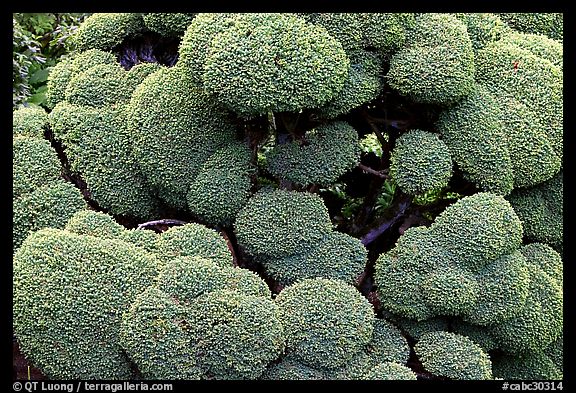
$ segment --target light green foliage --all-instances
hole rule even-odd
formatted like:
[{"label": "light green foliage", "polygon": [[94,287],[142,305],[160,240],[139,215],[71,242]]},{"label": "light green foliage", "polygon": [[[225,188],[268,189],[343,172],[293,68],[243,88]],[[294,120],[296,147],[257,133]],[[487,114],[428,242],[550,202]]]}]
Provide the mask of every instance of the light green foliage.
[{"label": "light green foliage", "polygon": [[492,379],[491,361],[489,356],[476,344],[465,336],[447,332],[431,332],[422,336],[415,347],[415,352],[426,370],[436,375],[458,380],[481,380]]},{"label": "light green foliage", "polygon": [[349,60],[340,43],[326,32],[324,28],[307,23],[301,18],[287,14],[242,14],[234,16],[234,24],[213,38],[207,54],[202,78],[205,89],[231,110],[243,116],[255,116],[273,111],[292,111],[297,112],[302,109],[318,107],[333,99],[343,86],[348,72]]},{"label": "light green foliage", "polygon": [[240,209],[244,206],[250,196],[251,182],[250,176],[254,169],[250,165],[251,153],[246,144],[234,143],[226,146],[217,151],[205,161],[194,181],[190,186],[187,196],[189,211],[213,225],[231,225]]},{"label": "light green foliage", "polygon": [[375,48],[383,55],[388,55],[396,51],[404,44],[407,34],[407,30],[413,28],[416,23],[416,19],[414,14],[402,13],[363,13],[358,15],[362,22],[362,26],[364,35],[364,43],[365,47],[371,47]]},{"label": "light green foliage", "polygon": [[243,294],[236,291],[214,291],[198,298],[191,309],[191,318],[194,322],[191,331],[192,341],[196,343],[194,350],[197,360],[207,379],[256,379],[261,375],[267,365],[278,357],[284,348],[284,329],[280,321],[280,312],[278,306],[271,300],[263,297]]},{"label": "light green foliage", "polygon": [[225,31],[235,24],[234,14],[226,13],[199,13],[191,22],[184,34],[179,49],[179,57],[176,66],[187,70],[193,80],[197,82],[201,83],[208,52],[213,40],[216,35]]},{"label": "light green foliage", "polygon": [[[268,364],[279,356],[284,347],[283,329],[278,318],[279,309],[269,297],[270,293],[261,279],[252,273],[246,275],[236,274],[240,269],[230,267],[222,268],[206,259],[185,257],[175,259],[165,266],[159,277],[158,284],[140,295],[123,319],[121,334],[122,343],[132,359],[147,378],[156,379],[257,379]],[[254,285],[257,281],[263,283],[258,288]],[[233,284],[224,290],[227,284]]]},{"label": "light green foliage", "polygon": [[332,228],[328,211],[320,197],[314,194],[295,192],[296,191],[275,190],[270,192],[260,192],[250,199],[238,215],[235,224],[235,231],[239,244],[249,253],[253,255],[262,255],[272,257],[281,257],[304,252],[322,240],[326,234],[330,233]]},{"label": "light green foliage", "polygon": [[[451,331],[460,335],[465,336],[477,344],[487,353],[498,348],[498,344],[484,326],[476,325],[459,319],[455,319],[450,322]],[[446,328],[441,330],[448,330],[447,325]]]},{"label": "light green foliage", "polygon": [[[495,279],[503,265],[498,258],[513,252],[521,245],[522,229],[520,221],[507,201],[499,196],[487,193],[479,193],[461,199],[444,210],[430,227],[412,227],[401,236],[392,250],[381,255],[376,262],[375,282],[383,308],[401,316],[421,321],[436,315],[467,315],[471,318],[477,314],[500,321],[522,304],[528,281],[501,280]],[[511,265],[507,274],[514,278],[522,277],[523,264]],[[495,296],[483,301],[482,291],[488,291]],[[500,315],[501,309],[508,310],[508,314]]]},{"label": "light green foliage", "polygon": [[369,371],[363,375],[361,379],[366,380],[417,380],[416,375],[411,369],[403,365],[397,363],[391,362],[384,362],[386,363],[381,363],[375,366]]},{"label": "light green foliage", "polygon": [[536,56],[547,60],[561,69],[563,68],[563,46],[561,42],[555,40],[539,34],[517,33],[508,33],[502,37],[501,42],[521,48],[529,51]]},{"label": "light green foliage", "polygon": [[35,190],[39,186],[45,185],[60,178],[61,167],[56,153],[51,147],[49,142],[45,140],[36,138],[21,136],[17,136],[13,138],[13,162],[12,166],[13,180],[13,196],[14,198]]},{"label": "light green foliage", "polygon": [[147,13],[142,16],[144,23],[147,28],[164,36],[182,36],[196,15],[195,13]]},{"label": "light green foliage", "polygon": [[444,142],[448,147],[452,158],[463,172],[465,177],[483,190],[504,195],[509,194],[513,187],[513,171],[509,152],[505,143],[505,134],[500,122],[501,116],[497,100],[485,89],[478,86],[469,96],[455,106],[442,112],[437,125]]},{"label": "light green foliage", "polygon": [[373,100],[377,98],[383,88],[382,67],[382,59],[377,53],[363,50],[358,50],[349,54],[350,64],[348,75],[342,88],[334,99],[318,109],[320,116],[330,119],[335,118],[340,115],[349,113],[353,109]]},{"label": "light green foliage", "polygon": [[516,356],[506,355],[497,357],[493,362],[493,369],[494,377],[506,380],[559,380],[563,379],[563,373],[545,353],[538,351]]},{"label": "light green foliage", "polygon": [[458,13],[453,15],[465,24],[472,43],[473,48],[475,53],[489,43],[500,39],[508,35],[507,25],[499,18],[497,14],[487,13]]},{"label": "light green foliage", "polygon": [[341,280],[349,284],[354,285],[366,266],[367,260],[367,250],[359,240],[343,233],[331,232],[311,251],[300,254],[296,254],[278,258],[258,258],[270,276],[283,285],[290,285],[300,279],[319,277]]},{"label": "light green foliage", "polygon": [[374,327],[373,336],[365,351],[371,357],[381,363],[389,362],[393,362],[401,364],[406,364],[409,358],[410,350],[406,339],[398,328],[391,323],[384,319],[376,319],[374,322]]},{"label": "light green foliage", "polygon": [[71,79],[83,71],[100,64],[116,64],[115,56],[111,53],[95,49],[91,49],[80,53],[75,53],[61,59],[51,71],[48,77],[47,86],[47,104],[49,108],[53,108],[58,103],[64,100],[66,89]]},{"label": "light green foliage", "polygon": [[32,232],[46,227],[57,228],[63,228],[71,217],[77,212],[87,208],[86,204],[79,190],[69,183],[62,180],[56,180],[37,188],[33,191],[25,194],[13,200],[13,242],[14,252],[18,248],[27,236]]},{"label": "light green foliage", "polygon": [[122,345],[127,351],[132,361],[136,364],[143,378],[168,380],[172,379],[199,380],[201,376],[201,371],[198,366],[194,354],[190,353],[189,346],[190,339],[186,330],[187,309],[181,305],[173,298],[153,286],[138,295],[127,312],[123,316],[121,324],[120,337]]},{"label": "light green foliage", "polygon": [[119,64],[102,64],[90,68],[79,74],[71,79],[65,91],[65,98],[67,102],[76,105],[82,105],[96,107],[108,107],[119,101],[127,100],[131,95],[133,88],[125,84],[123,79],[126,72]]},{"label": "light green foliage", "polygon": [[416,26],[409,32],[405,45],[391,57],[390,69],[386,77],[390,86],[401,94],[409,97],[416,102],[450,105],[459,101],[472,91],[474,83],[474,56],[471,42],[464,24],[453,16],[446,14],[423,14],[416,19]]},{"label": "light green foliage", "polygon": [[536,264],[541,269],[551,278],[555,280],[561,288],[563,285],[563,264],[562,257],[553,248],[548,245],[540,243],[532,243],[523,246],[520,251],[526,258],[528,262]]},{"label": "light green foliage", "polygon": [[158,289],[182,303],[191,303],[200,295],[217,290],[234,290],[247,295],[253,296],[270,297],[270,291],[265,282],[254,273],[244,269],[220,265],[216,259],[210,259],[196,255],[173,258],[168,261],[158,276],[157,285]]},{"label": "light green foliage", "polygon": [[13,295],[14,330],[23,353],[51,379],[129,379],[132,375],[130,364],[118,342],[121,314],[141,291],[150,286],[157,271],[157,260],[152,255],[124,242],[71,233],[67,231],[52,229],[43,229],[29,236],[14,256]]},{"label": "light green foliage", "polygon": [[82,235],[86,235],[98,237],[104,239],[120,239],[125,229],[124,227],[116,222],[112,216],[104,213],[91,210],[85,210],[76,213],[67,223],[64,229],[70,232]]},{"label": "light green foliage", "polygon": [[497,97],[498,101],[517,100],[526,106],[528,110],[532,112],[532,117],[538,120],[542,127],[536,131],[544,134],[560,159],[562,159],[563,149],[563,80],[562,69],[544,58],[523,47],[516,45],[515,41],[502,40],[491,43],[477,53],[475,58],[476,68],[476,80]]},{"label": "light green foliage", "polygon": [[131,140],[125,124],[125,114],[122,107],[91,108],[87,106],[77,106],[64,103],[60,103],[56,107],[49,117],[56,136],[67,146],[66,152],[71,164],[72,169],[81,173],[88,186],[92,198],[101,206],[106,208],[113,214],[127,214],[142,218],[147,218],[151,216],[157,207],[157,203],[151,193],[150,188],[142,175],[136,161],[131,155]]},{"label": "light green foliage", "polygon": [[523,305],[528,296],[530,279],[528,269],[526,265],[527,261],[518,250],[510,254],[504,255],[482,269],[479,275],[479,282],[478,301],[475,308],[466,315],[465,319],[470,322],[485,326],[506,320],[517,313],[519,306]]},{"label": "light green foliage", "polygon": [[335,182],[342,175],[356,166],[360,159],[360,151],[357,131],[349,123],[338,121],[320,126],[307,132],[304,138],[306,142],[296,141],[275,146],[267,157],[270,172],[276,176],[303,185],[316,184],[325,185]]},{"label": "light green foliage", "polygon": [[[374,133],[366,134],[363,138],[359,140],[361,151],[365,153],[372,153],[379,158],[381,158],[383,154],[383,150],[378,138]],[[385,135],[385,139],[386,137],[388,135]]]},{"label": "light green foliage", "polygon": [[141,14],[135,13],[94,13],[86,19],[79,27],[72,39],[77,49],[80,50],[95,49],[108,50],[112,49],[126,38],[135,36],[143,31],[145,27]]},{"label": "light green foliage", "polygon": [[343,48],[348,54],[353,51],[362,49],[364,36],[362,15],[354,13],[316,13],[304,18],[309,22],[322,27],[326,29],[328,33],[339,41]]},{"label": "light green foliage", "polygon": [[442,246],[450,253],[454,254],[461,262],[462,266],[466,266],[475,271],[501,256],[512,252],[520,246],[522,238],[522,227],[521,222],[508,202],[503,197],[489,193],[478,193],[459,200],[444,210],[436,219],[431,229],[435,238],[442,242]]},{"label": "light green foliage", "polygon": [[159,235],[154,232],[155,231],[149,230],[132,229],[130,230],[124,230],[120,235],[120,239],[126,242],[133,244],[138,247],[142,248],[149,252],[156,253],[158,252],[157,246],[158,240]]},{"label": "light green foliage", "polygon": [[276,298],[276,302],[280,309],[280,320],[285,329],[286,349],[304,363],[313,366],[331,368],[341,367],[349,361],[371,340],[373,331],[374,312],[369,302],[354,287],[337,280],[316,278],[302,280],[282,290]]},{"label": "light green foliage", "polygon": [[198,256],[212,260],[220,266],[232,266],[232,257],[225,240],[214,230],[195,223],[189,223],[181,226],[175,226],[162,233],[159,237],[157,247],[162,258],[166,260],[176,257],[183,256]]},{"label": "light green foliage", "polygon": [[413,195],[421,194],[430,191],[446,187],[452,175],[452,162],[449,149],[437,134],[415,129],[404,133],[396,140],[396,144],[391,154],[390,175],[403,192]]},{"label": "light green foliage", "polygon": [[501,349],[509,353],[521,353],[521,352],[542,350],[561,336],[563,327],[563,291],[556,279],[552,278],[542,269],[538,266],[539,262],[529,262],[527,265],[530,277],[529,292],[525,302],[518,309],[515,315],[499,324],[491,326],[489,330],[498,342]]},{"label": "light green foliage", "polygon": [[500,18],[513,28],[519,31],[527,33],[543,34],[557,40],[563,40],[563,13],[499,13]]},{"label": "light green foliage", "polygon": [[48,123],[48,119],[46,111],[40,107],[21,107],[12,112],[12,119],[13,136],[25,136],[37,138],[44,138],[44,130]]},{"label": "light green foliage", "polygon": [[533,187],[524,189],[516,189],[508,198],[515,211],[522,221],[526,239],[532,242],[540,242],[548,244],[558,251],[562,253],[563,245],[563,223],[564,219],[563,210],[563,172],[561,171],[550,180]]},{"label": "light green foliage", "polygon": [[127,117],[128,129],[133,145],[133,154],[149,184],[158,190],[160,197],[171,206],[182,209],[187,207],[186,195],[197,174],[206,160],[215,152],[233,139],[233,128],[224,111],[199,88],[195,86],[184,69],[176,67],[162,69],[148,77],[136,89],[127,108]]}]

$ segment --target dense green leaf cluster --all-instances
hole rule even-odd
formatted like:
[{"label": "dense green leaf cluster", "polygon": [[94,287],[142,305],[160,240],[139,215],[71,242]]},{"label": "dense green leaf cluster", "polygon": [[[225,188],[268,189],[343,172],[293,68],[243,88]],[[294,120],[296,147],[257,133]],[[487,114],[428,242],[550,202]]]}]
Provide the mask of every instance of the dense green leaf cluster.
[{"label": "dense green leaf cluster", "polygon": [[76,48],[82,51],[90,49],[110,50],[122,42],[124,38],[134,36],[142,32],[145,28],[144,22],[142,18],[142,14],[134,13],[94,13],[83,22],[79,27],[77,32],[73,37],[73,41]]},{"label": "dense green leaf cluster", "polygon": [[452,175],[452,162],[449,149],[443,141],[435,134],[420,130],[411,130],[399,136],[391,155],[390,176],[402,191],[408,194],[416,195],[446,187]]},{"label": "dense green leaf cluster", "polygon": [[332,231],[328,212],[323,202],[317,195],[292,191],[276,190],[275,191],[261,192],[252,197],[238,215],[235,225],[235,230],[240,246],[256,259],[274,279],[285,285],[290,284],[302,278],[322,277],[342,280],[350,284],[354,284],[366,265],[367,251],[358,239],[342,233]]},{"label": "dense green leaf cluster", "polygon": [[36,138],[44,138],[44,131],[48,124],[48,116],[45,110],[39,107],[21,107],[13,111],[12,120],[13,136],[26,136]]},{"label": "dense green leaf cluster", "polygon": [[389,85],[401,94],[409,97],[416,102],[450,105],[459,101],[473,90],[475,66],[472,44],[465,25],[455,17],[448,14],[423,14],[417,18],[415,27],[408,31],[406,42],[397,52],[392,55],[390,62],[390,69],[386,76]]},{"label": "dense green leaf cluster", "polygon": [[504,21],[511,27],[521,32],[547,35],[549,37],[558,40],[563,40],[563,13],[500,13],[499,16]]},{"label": "dense green leaf cluster", "polygon": [[337,121],[323,125],[306,132],[305,140],[276,145],[267,155],[268,168],[270,172],[279,178],[288,180],[301,185],[317,184],[326,185],[333,183],[342,175],[357,165],[360,159],[360,150],[357,131],[346,122]]},{"label": "dense green leaf cluster", "polygon": [[433,332],[425,334],[421,337],[415,347],[415,352],[426,370],[434,374],[452,379],[463,380],[479,380],[492,379],[491,361],[489,355],[482,350],[479,346],[465,336],[447,332]]},{"label": "dense green leaf cluster", "polygon": [[142,16],[145,26],[150,30],[158,33],[164,36],[182,36],[196,15],[195,13],[147,13]]}]

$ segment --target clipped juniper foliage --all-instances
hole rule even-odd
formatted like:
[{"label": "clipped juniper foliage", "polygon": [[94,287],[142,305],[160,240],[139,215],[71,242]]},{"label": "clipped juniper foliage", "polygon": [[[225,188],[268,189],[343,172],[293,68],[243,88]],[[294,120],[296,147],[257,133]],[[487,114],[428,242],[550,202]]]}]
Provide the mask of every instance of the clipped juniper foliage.
[{"label": "clipped juniper foliage", "polygon": [[[561,379],[563,375],[563,13],[138,13],[93,13],[69,35],[70,53],[58,59],[47,76],[45,107],[25,106],[13,109],[13,334],[25,359],[50,380],[270,380]],[[18,53],[15,41],[14,59],[29,59],[29,53]],[[18,379],[26,378],[21,369],[14,363]]]}]

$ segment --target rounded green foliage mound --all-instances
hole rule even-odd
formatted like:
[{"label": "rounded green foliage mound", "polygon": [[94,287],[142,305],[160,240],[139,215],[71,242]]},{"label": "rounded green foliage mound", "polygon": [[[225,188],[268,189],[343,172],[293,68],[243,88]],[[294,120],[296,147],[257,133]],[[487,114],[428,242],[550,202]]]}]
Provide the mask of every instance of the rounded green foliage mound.
[{"label": "rounded green foliage mound", "polygon": [[528,241],[547,243],[558,251],[562,253],[563,245],[563,224],[564,220],[563,209],[563,172],[561,171],[551,179],[536,186],[528,188],[515,190],[508,198],[512,206],[523,224],[525,236]]},{"label": "rounded green foliage mound", "polygon": [[17,197],[33,191],[40,186],[45,185],[60,178],[61,166],[56,153],[47,140],[22,136],[13,137],[13,162],[12,166],[13,178],[13,197]]},{"label": "rounded green foliage mound", "polygon": [[362,49],[363,43],[363,29],[362,18],[360,14],[350,13],[316,13],[305,19],[309,22],[322,27],[325,28],[328,33],[339,41],[345,51],[349,53],[352,51]]},{"label": "rounded green foliage mound", "polygon": [[[428,275],[422,284],[422,288],[425,293],[426,302],[436,313],[444,315],[460,315],[468,312],[475,307],[478,300],[479,292],[479,284],[474,276],[466,272],[456,268],[451,267],[437,270]],[[446,294],[451,294],[453,298],[451,302],[446,302]]]},{"label": "rounded green foliage mound", "polygon": [[369,302],[354,287],[337,280],[321,279],[317,278],[302,280],[295,284],[286,288],[277,296],[276,301],[280,309],[280,320],[285,329],[286,345],[287,351],[293,354],[304,363],[316,367],[334,368],[343,366],[371,340],[373,331],[374,312]]},{"label": "rounded green foliage mound", "polygon": [[343,86],[349,66],[349,61],[340,43],[326,32],[323,28],[309,24],[299,17],[285,14],[243,14],[235,17],[234,25],[214,37],[209,48],[202,78],[205,89],[233,111],[244,116],[255,116],[272,111],[298,111],[304,108],[318,107],[333,99]]},{"label": "rounded green foliage mound", "polygon": [[563,281],[563,263],[561,255],[550,246],[542,243],[532,243],[523,246],[520,251],[525,257],[528,262],[534,264],[544,271],[548,276],[556,281],[560,287],[562,287]]},{"label": "rounded green foliage mound", "polygon": [[447,14],[422,14],[416,21],[416,26],[410,31],[405,45],[391,57],[390,69],[386,77],[390,86],[401,94],[409,97],[416,102],[450,105],[459,101],[472,91],[474,82],[474,56],[471,42],[464,24],[456,18]]},{"label": "rounded green foliage mound", "polygon": [[278,357],[284,348],[284,330],[279,318],[279,308],[272,300],[259,296],[246,295],[238,292],[224,290],[211,292],[197,299],[191,310],[193,322],[192,337],[195,344],[194,352],[197,360],[207,379],[256,379],[262,374],[266,366]]},{"label": "rounded green foliage mound", "polygon": [[88,17],[79,27],[74,36],[74,43],[78,50],[96,49],[107,50],[111,49],[122,42],[125,38],[134,36],[144,31],[145,27],[141,14],[135,13],[95,13]]},{"label": "rounded green foliage mound", "polygon": [[288,355],[283,357],[281,361],[273,364],[268,367],[261,376],[260,379],[265,380],[272,380],[276,381],[281,380],[322,380],[326,379],[323,370],[318,369],[305,365],[293,355]]},{"label": "rounded green foliage mound", "polygon": [[502,13],[498,15],[511,27],[519,31],[527,33],[544,34],[554,39],[561,40],[563,39],[563,13]]},{"label": "rounded green foliage mound", "polygon": [[159,236],[157,248],[161,257],[165,260],[176,257],[183,256],[196,256],[212,260],[220,266],[232,266],[232,256],[225,240],[214,230],[195,223],[189,223],[181,226],[175,226],[164,232]]},{"label": "rounded green foliage mound", "polygon": [[341,280],[349,284],[354,285],[364,270],[367,262],[367,250],[359,240],[343,233],[333,232],[328,234],[314,249],[307,253],[291,255],[279,258],[263,258],[259,259],[271,277],[283,285],[289,285],[301,279],[318,277]]},{"label": "rounded green foliage mound", "polygon": [[131,155],[131,140],[125,125],[125,114],[122,107],[93,108],[60,103],[50,115],[50,121],[56,137],[66,145],[65,150],[73,171],[79,172],[87,183],[91,198],[113,214],[129,215],[141,218],[149,218],[157,208],[157,203],[135,160]]},{"label": "rounded green foliage mound", "polygon": [[449,319],[444,317],[433,317],[431,318],[419,321],[406,318],[395,318],[394,320],[395,324],[401,328],[412,340],[417,341],[426,333],[437,331],[449,331]]},{"label": "rounded green foliage mound", "polygon": [[124,230],[120,235],[120,239],[126,242],[133,244],[138,247],[140,247],[149,252],[157,253],[158,249],[157,247],[158,239],[159,235],[154,232],[155,231],[149,230],[132,229],[130,230]]},{"label": "rounded green foliage mound", "polygon": [[477,87],[469,96],[455,106],[442,112],[437,123],[442,139],[447,146],[454,161],[464,173],[465,178],[474,183],[483,190],[504,195],[509,194],[513,187],[513,170],[509,152],[505,143],[506,137],[500,121],[502,117],[498,102],[485,88]]},{"label": "rounded green foliage mound", "polygon": [[489,43],[500,39],[507,36],[508,33],[506,24],[495,14],[489,13],[459,13],[453,15],[465,24],[472,43],[473,48],[475,52],[487,45]]},{"label": "rounded green foliage mound", "polygon": [[104,107],[109,106],[119,101],[128,99],[132,92],[133,88],[124,84],[124,77],[125,71],[117,64],[102,64],[90,68],[71,79],[66,89],[65,96],[66,101],[75,105],[83,105],[95,107]]},{"label": "rounded green foliage mound", "polygon": [[173,298],[153,286],[137,296],[135,300],[122,318],[120,336],[122,347],[125,348],[131,359],[137,366],[143,378],[148,379],[199,380],[201,376],[201,371],[194,356],[189,350],[190,339],[186,324],[187,309],[181,305]]},{"label": "rounded green foliage mound", "polygon": [[530,278],[529,291],[526,300],[513,317],[490,327],[490,331],[497,341],[501,349],[509,353],[518,353],[541,350],[545,348],[559,338],[562,333],[563,325],[563,291],[557,280],[551,277],[542,269],[538,266],[538,262],[529,262],[527,266]]},{"label": "rounded green foliage mound", "polygon": [[365,351],[369,356],[375,359],[380,363],[391,362],[402,364],[406,364],[410,354],[410,348],[406,339],[398,328],[386,320],[382,319],[376,319],[374,323],[374,329],[372,339]]},{"label": "rounded green foliage mound", "polygon": [[[464,198],[445,209],[431,226],[410,228],[399,239],[394,248],[377,259],[375,269],[375,282],[382,308],[401,316],[421,321],[437,315],[463,315],[475,320],[501,321],[512,316],[512,312],[524,304],[528,283],[522,256],[518,255],[519,260],[510,261],[499,259],[517,250],[521,246],[522,234],[521,222],[505,199],[494,194],[479,193]],[[484,298],[483,291],[491,295]]]},{"label": "rounded green foliage mound", "polygon": [[[498,348],[498,344],[487,329],[483,326],[469,323],[460,319],[453,319],[450,324],[450,331],[457,334],[468,337],[472,341],[477,344],[487,353]],[[439,330],[449,330],[447,325],[445,328]]]},{"label": "rounded green foliage mound", "polygon": [[391,154],[390,175],[401,190],[406,193],[416,195],[446,187],[452,174],[452,162],[449,150],[445,143],[435,134],[420,130],[411,130],[399,137]]},{"label": "rounded green foliage mound", "polygon": [[269,171],[276,176],[302,185],[315,184],[327,185],[333,183],[342,175],[356,166],[360,158],[360,150],[357,131],[349,123],[338,121],[320,126],[307,132],[303,141],[294,141],[289,143],[278,145],[268,155]]},{"label": "rounded green foliage mound", "polygon": [[476,306],[465,315],[465,320],[480,325],[486,326],[503,321],[513,316],[518,312],[518,308],[523,306],[529,293],[529,285],[530,281],[528,269],[526,265],[527,261],[518,250],[514,252],[503,256],[488,265],[481,270],[478,276],[479,289],[478,292],[478,300]]},{"label": "rounded green foliage mound", "polygon": [[493,369],[494,377],[506,380],[559,380],[563,379],[563,373],[545,353],[539,351],[537,352],[532,352],[522,355],[517,356],[505,355],[496,358],[493,363]]},{"label": "rounded green foliage mound", "polygon": [[363,375],[361,379],[368,380],[416,380],[416,374],[409,368],[403,365],[397,363],[389,362],[381,363],[372,368],[370,371]]},{"label": "rounded green foliage mound", "polygon": [[13,243],[14,251],[18,248],[27,236],[34,231],[47,227],[56,228],[64,228],[69,219],[77,212],[82,211],[88,207],[79,190],[73,185],[62,180],[57,180],[37,188],[33,191],[25,194],[13,200]]},{"label": "rounded green foliage mound", "polygon": [[442,246],[448,251],[458,256],[464,266],[468,266],[475,270],[481,267],[503,255],[510,253],[519,247],[522,241],[522,224],[509,202],[500,196],[489,193],[478,193],[459,200],[444,210],[436,219],[433,225],[434,236],[442,242]]},{"label": "rounded green foliage mound", "polygon": [[132,377],[131,366],[119,343],[120,320],[122,313],[141,292],[151,285],[156,274],[158,261],[151,255],[122,241],[106,240],[91,236],[73,234],[67,231],[52,229],[43,229],[28,237],[14,257],[13,296],[14,330],[21,349],[28,359],[51,379],[127,379]]},{"label": "rounded green foliage mound", "polygon": [[340,115],[347,114],[353,109],[358,107],[377,98],[383,87],[383,82],[381,74],[382,70],[382,60],[377,53],[363,50],[358,50],[350,54],[350,67],[343,87],[333,100],[320,108],[318,110],[320,116],[328,119],[333,119]]},{"label": "rounded green foliage mound", "polygon": [[251,183],[250,175],[254,171],[250,163],[251,153],[247,146],[242,144],[230,144],[215,152],[201,167],[195,180],[190,186],[187,196],[188,207],[191,212],[213,225],[231,225],[239,211],[247,201],[250,195]]},{"label": "rounded green foliage mound", "polygon": [[37,138],[44,138],[44,130],[48,123],[48,116],[45,110],[40,107],[22,107],[12,112],[12,120],[13,136],[25,136]]},{"label": "rounded green foliage mound", "polygon": [[431,332],[422,336],[415,347],[416,354],[422,363],[425,369],[435,375],[458,380],[481,380],[492,379],[492,374],[490,357],[476,344],[466,337],[457,334],[446,332]]},{"label": "rounded green foliage mound", "polygon": [[103,51],[98,49],[91,49],[83,52],[73,54],[62,58],[54,67],[49,74],[47,84],[47,103],[48,107],[52,108],[58,103],[64,100],[66,89],[71,79],[80,73],[94,66],[104,64],[108,64],[112,65],[117,63],[115,57],[112,53]]},{"label": "rounded green foliage mound", "polygon": [[253,255],[263,255],[271,257],[281,257],[304,252],[321,241],[325,235],[331,232],[331,225],[328,211],[320,197],[314,194],[296,192],[294,191],[276,190],[269,192],[261,192],[251,198],[238,215],[235,224],[235,232],[240,246]]},{"label": "rounded green foliage mound", "polygon": [[550,62],[561,69],[563,66],[563,46],[561,42],[555,40],[539,34],[517,33],[510,33],[503,36],[501,42],[521,48],[529,51],[533,54]]},{"label": "rounded green foliage mound", "polygon": [[230,266],[221,266],[215,260],[197,256],[177,257],[168,261],[158,276],[157,287],[168,295],[176,299],[181,303],[191,303],[200,295],[217,290],[233,290],[247,295],[254,296],[270,297],[270,291],[265,282],[254,273],[247,270]]},{"label": "rounded green foliage mound", "polygon": [[112,216],[104,213],[91,210],[85,210],[76,213],[75,215],[70,218],[65,227],[67,231],[81,235],[88,235],[106,239],[120,239],[125,229],[123,226],[117,223]]},{"label": "rounded green foliage mound", "polygon": [[364,38],[364,43],[365,47],[370,47],[375,48],[383,55],[389,55],[402,47],[406,39],[408,29],[414,27],[416,19],[414,14],[404,13],[363,13],[358,15],[362,22],[362,27]]},{"label": "rounded green foliage mound", "polygon": [[196,15],[195,13],[147,13],[142,16],[145,26],[150,30],[158,33],[164,36],[182,36]]},{"label": "rounded green foliage mound", "polygon": [[186,71],[181,68],[174,67],[161,69],[148,77],[135,90],[127,109],[127,123],[133,146],[133,154],[149,184],[158,190],[159,196],[172,206],[183,209],[187,207],[186,194],[203,164],[213,153],[233,140],[233,128],[223,110],[207,97],[204,91],[194,85]]},{"label": "rounded green foliage mound", "polygon": [[207,57],[208,51],[215,36],[233,26],[235,22],[234,14],[226,13],[199,13],[191,22],[185,32],[179,48],[179,57],[176,65],[187,70],[194,81],[201,82]]},{"label": "rounded green foliage mound", "polygon": [[539,132],[543,133],[560,159],[562,159],[563,151],[563,78],[562,69],[546,59],[535,54],[531,51],[506,40],[501,40],[490,44],[478,52],[475,61],[477,70],[476,81],[484,86],[501,101],[517,100],[526,106],[529,111],[533,112],[533,117],[537,119],[543,127]]}]

